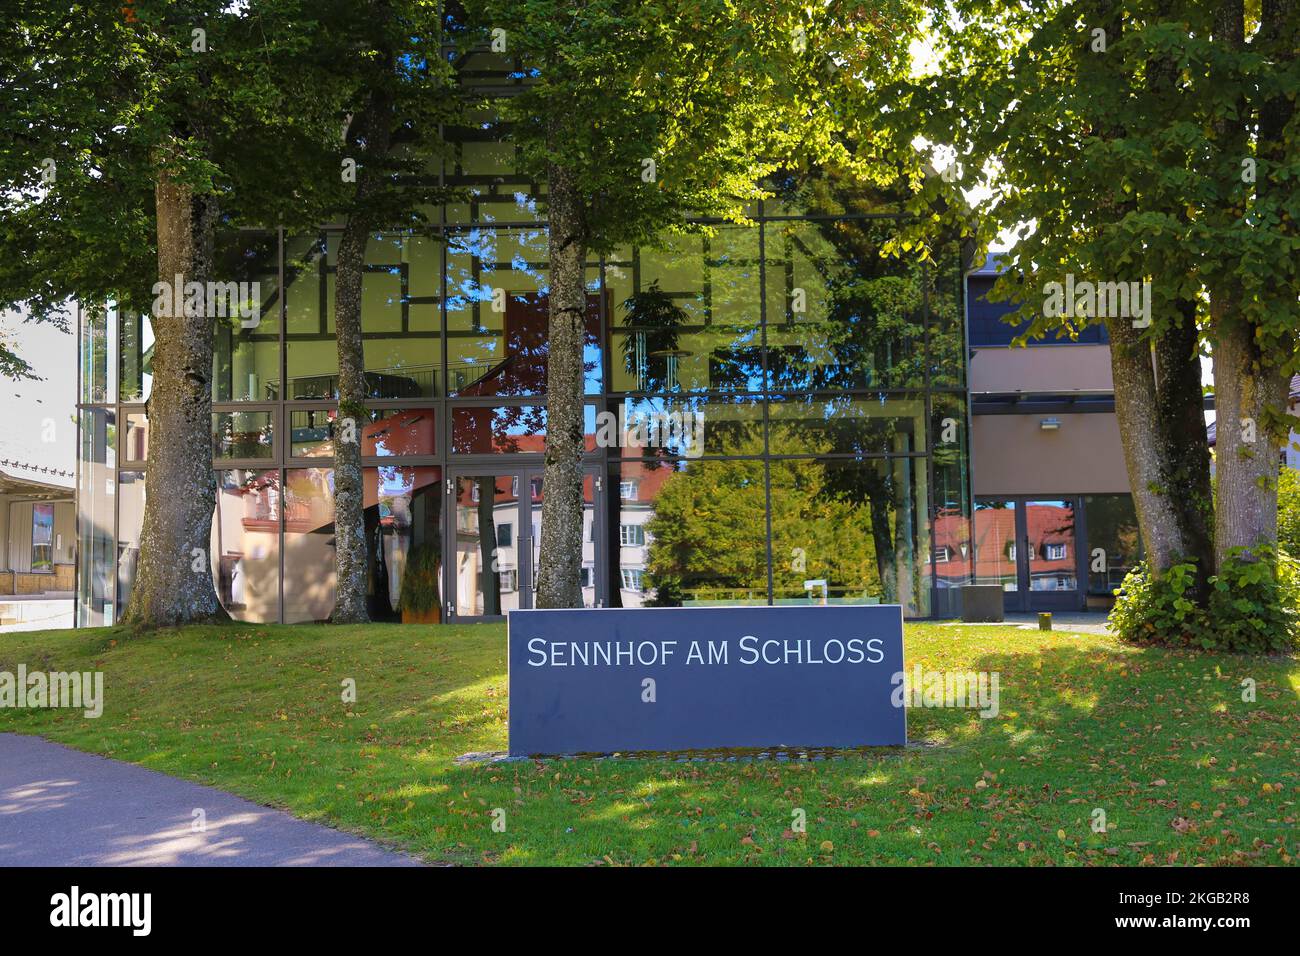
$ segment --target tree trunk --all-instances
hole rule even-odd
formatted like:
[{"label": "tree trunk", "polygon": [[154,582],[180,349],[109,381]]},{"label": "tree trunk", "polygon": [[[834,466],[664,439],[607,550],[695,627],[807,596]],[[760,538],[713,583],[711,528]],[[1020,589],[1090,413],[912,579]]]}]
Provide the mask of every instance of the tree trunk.
[{"label": "tree trunk", "polygon": [[228,619],[214,589],[211,535],[216,488],[212,451],[211,414],[212,320],[206,295],[198,308],[185,308],[185,283],[206,283],[212,278],[213,234],[217,212],[214,198],[195,194],[189,185],[174,180],[161,159],[155,188],[159,278],[171,303],[155,310],[152,322],[154,338],[153,380],[148,412],[151,439],[146,471],[147,498],[143,517],[136,577],[121,621],[139,626],[156,627]]},{"label": "tree trunk", "polygon": [[1218,561],[1222,562],[1233,547],[1252,549],[1261,544],[1274,545],[1277,538],[1277,487],[1280,453],[1275,424],[1285,420],[1289,378],[1258,353],[1251,324],[1231,316],[1232,302],[1226,298],[1212,304],[1215,328],[1213,343],[1216,415],[1216,540]]},{"label": "tree trunk", "polygon": [[[1198,575],[1202,589],[1213,568],[1206,560],[1205,543],[1192,532],[1204,521],[1203,504],[1181,496],[1197,486],[1195,440],[1185,432],[1191,418],[1190,395],[1195,395],[1195,409],[1200,409],[1199,367],[1191,355],[1184,355],[1180,364],[1174,359],[1187,330],[1169,329],[1170,342],[1157,349],[1165,357],[1153,362],[1152,347],[1126,318],[1107,319],[1116,410],[1128,476],[1149,567],[1157,576],[1174,564],[1191,557],[1198,560]],[[1156,364],[1160,366],[1164,377],[1157,389]]]},{"label": "tree trunk", "polygon": [[361,436],[366,416],[364,401],[366,397],[362,332],[361,301],[365,248],[370,233],[358,214],[348,220],[338,248],[336,279],[335,315],[338,368],[339,411],[334,432],[334,480],[336,575],[336,598],[330,620],[334,623],[363,623],[369,620],[367,605],[367,546],[364,523],[364,481],[361,460]]},{"label": "tree trunk", "polygon": [[1162,485],[1173,508],[1182,554],[1196,561],[1199,588],[1208,587],[1208,578],[1215,570],[1213,499],[1200,367],[1200,331],[1196,325],[1197,303],[1184,300],[1177,303],[1178,324],[1167,329],[1154,343],[1157,425],[1160,430],[1160,457],[1165,476]]},{"label": "tree trunk", "polygon": [[570,608],[583,606],[580,583],[582,551],[583,501],[583,345],[586,304],[584,273],[586,243],[576,183],[570,171],[552,162],[548,176],[550,286],[547,365],[548,394],[541,535],[538,568],[537,606],[541,608]]},{"label": "tree trunk", "polygon": [[[1242,290],[1238,280],[1231,274],[1214,276],[1209,283],[1216,412],[1216,551],[1221,562],[1233,548],[1252,549],[1277,543],[1277,483],[1281,443],[1285,438],[1286,407],[1289,379],[1281,369],[1295,347],[1295,333],[1266,350],[1260,347],[1255,325],[1242,314]],[[1257,154],[1270,170],[1294,157],[1285,137],[1295,103],[1280,94],[1261,103],[1258,121]],[[1262,5],[1256,47],[1279,62],[1294,60],[1297,31],[1292,0],[1270,0]],[[1225,167],[1233,167],[1248,153],[1250,128],[1255,121],[1243,94],[1237,98],[1234,112],[1215,123],[1215,147]],[[1216,40],[1232,53],[1239,53],[1245,46],[1245,10],[1243,0],[1223,0],[1215,15]],[[1284,182],[1285,196],[1271,197],[1268,191],[1277,184],[1270,173],[1258,186],[1259,200],[1285,201],[1295,187]],[[1223,219],[1230,225],[1249,219],[1245,199],[1222,212]],[[1295,222],[1284,215],[1274,228],[1281,234],[1295,233]],[[1295,292],[1292,288],[1282,307],[1294,310]]]},{"label": "tree trunk", "polygon": [[372,198],[382,186],[383,166],[389,152],[393,119],[392,101],[384,92],[373,93],[364,111],[354,121],[349,137],[353,146],[363,153],[365,162],[358,164],[355,203],[347,218],[337,253],[335,311],[339,412],[334,438],[334,480],[336,571],[336,598],[330,620],[334,623],[364,623],[370,620],[367,604],[368,557],[364,515],[364,478],[362,466],[361,435],[367,416],[364,403],[368,395],[365,377],[362,302],[366,247],[373,228]]}]

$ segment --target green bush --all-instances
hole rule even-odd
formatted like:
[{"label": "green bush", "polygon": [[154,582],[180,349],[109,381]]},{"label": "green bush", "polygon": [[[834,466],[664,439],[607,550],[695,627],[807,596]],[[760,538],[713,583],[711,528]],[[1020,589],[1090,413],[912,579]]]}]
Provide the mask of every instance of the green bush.
[{"label": "green bush", "polygon": [[1258,560],[1247,560],[1235,549],[1210,582],[1210,596],[1204,607],[1188,596],[1196,577],[1193,561],[1173,565],[1160,579],[1152,578],[1144,561],[1126,575],[1109,618],[1110,627],[1126,642],[1239,653],[1284,653],[1300,648],[1300,563],[1284,552],[1256,548]]}]

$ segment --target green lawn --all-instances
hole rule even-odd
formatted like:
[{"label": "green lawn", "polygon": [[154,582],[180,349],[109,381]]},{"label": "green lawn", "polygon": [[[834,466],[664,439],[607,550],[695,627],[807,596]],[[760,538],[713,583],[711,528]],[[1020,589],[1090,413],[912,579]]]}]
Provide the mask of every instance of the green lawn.
[{"label": "green lawn", "polygon": [[[507,706],[504,626],[231,626],[132,636],[114,629],[0,635],[0,670],[104,670],[106,707],[98,721],[67,711],[0,710],[0,730],[34,734],[233,791],[250,799],[411,849],[432,861],[515,864],[1293,864],[1300,856],[1300,662],[1133,649],[1103,637],[988,627],[908,626],[907,666],[1000,672],[1001,715],[984,721],[969,710],[913,709],[908,716],[911,746],[830,760],[693,761],[630,759],[455,763],[466,752],[505,750]],[[1104,809],[1110,829],[1101,835],[1089,828],[1094,808]],[[356,680],[358,703],[341,703],[341,681]],[[1243,703],[1240,684],[1249,676],[1257,685],[1257,702]],[[806,811],[807,834],[790,831],[795,808]],[[506,809],[506,832],[492,831],[492,809]]]}]

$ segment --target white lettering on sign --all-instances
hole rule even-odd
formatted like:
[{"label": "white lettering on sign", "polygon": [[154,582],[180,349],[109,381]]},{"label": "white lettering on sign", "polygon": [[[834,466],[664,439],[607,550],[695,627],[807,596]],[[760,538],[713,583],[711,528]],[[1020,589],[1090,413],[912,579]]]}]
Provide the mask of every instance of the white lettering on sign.
[{"label": "white lettering on sign", "polygon": [[[745,635],[737,641],[738,653],[736,661],[743,665],[769,665],[878,664],[884,660],[883,640],[879,638],[835,638],[762,639],[753,635]],[[528,665],[532,667],[581,667],[662,666],[672,663],[678,652],[677,640],[607,641],[548,641],[541,637],[528,640]],[[685,664],[722,665],[730,664],[729,640],[691,641],[685,656]]]}]

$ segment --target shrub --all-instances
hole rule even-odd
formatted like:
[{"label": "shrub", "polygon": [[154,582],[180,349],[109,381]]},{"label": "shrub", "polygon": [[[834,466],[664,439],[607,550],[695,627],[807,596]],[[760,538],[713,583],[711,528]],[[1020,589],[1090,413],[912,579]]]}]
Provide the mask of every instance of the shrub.
[{"label": "shrub", "polygon": [[1187,596],[1195,580],[1194,562],[1174,564],[1158,579],[1152,577],[1145,562],[1139,563],[1123,581],[1109,619],[1110,626],[1127,642],[1240,653],[1284,653],[1300,648],[1300,564],[1285,553],[1266,548],[1256,548],[1257,559],[1246,559],[1236,548],[1211,579],[1208,602],[1203,606]]}]

